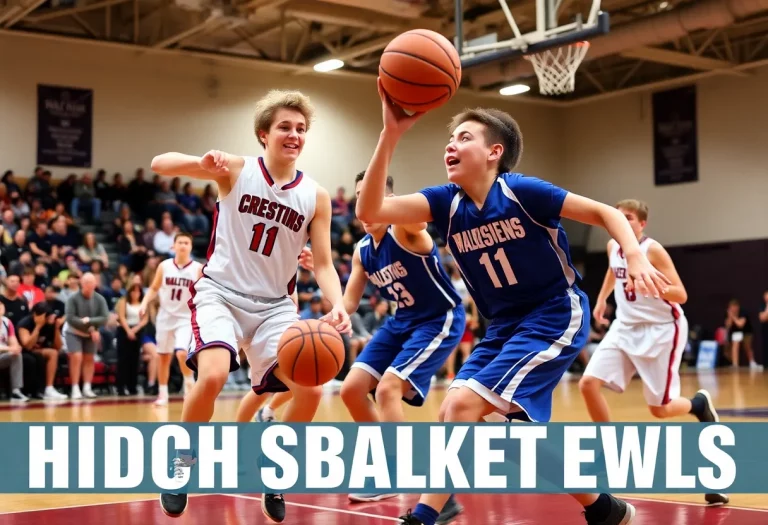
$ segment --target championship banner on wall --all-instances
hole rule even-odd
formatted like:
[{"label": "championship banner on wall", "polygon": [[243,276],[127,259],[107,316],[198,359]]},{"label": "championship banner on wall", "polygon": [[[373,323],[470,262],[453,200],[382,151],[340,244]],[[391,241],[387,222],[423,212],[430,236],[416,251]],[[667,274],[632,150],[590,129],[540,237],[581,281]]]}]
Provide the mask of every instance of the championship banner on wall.
[{"label": "championship banner on wall", "polygon": [[37,165],[85,168],[90,168],[92,164],[93,111],[93,91],[89,89],[44,85],[38,85]]},{"label": "championship banner on wall", "polygon": [[0,460],[4,475],[0,477],[0,493],[147,493],[170,492],[203,493],[346,493],[355,491],[413,493],[582,493],[586,492],[649,493],[768,493],[768,423],[702,424],[513,424],[499,423],[455,424],[369,424],[335,423],[288,424],[34,423],[0,423]]},{"label": "championship banner on wall", "polygon": [[698,181],[697,109],[696,86],[687,86],[677,89],[654,93],[652,98],[653,106],[654,173],[656,186]]}]

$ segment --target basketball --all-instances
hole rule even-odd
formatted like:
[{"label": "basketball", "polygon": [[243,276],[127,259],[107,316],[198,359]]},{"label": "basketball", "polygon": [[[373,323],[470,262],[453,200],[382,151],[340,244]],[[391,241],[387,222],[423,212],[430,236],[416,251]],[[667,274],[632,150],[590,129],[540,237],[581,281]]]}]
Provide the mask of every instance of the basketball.
[{"label": "basketball", "polygon": [[459,88],[461,81],[461,62],[457,51],[450,41],[439,33],[423,29],[416,29],[401,34],[391,41],[384,50],[379,65],[379,75],[384,90],[394,103],[410,112],[423,112],[437,108],[450,100]]},{"label": "basketball", "polygon": [[320,386],[333,379],[340,371],[345,359],[345,348],[341,336],[336,329],[326,322],[318,320],[300,320],[287,329],[279,341],[277,358],[279,366],[291,381],[303,386]]}]

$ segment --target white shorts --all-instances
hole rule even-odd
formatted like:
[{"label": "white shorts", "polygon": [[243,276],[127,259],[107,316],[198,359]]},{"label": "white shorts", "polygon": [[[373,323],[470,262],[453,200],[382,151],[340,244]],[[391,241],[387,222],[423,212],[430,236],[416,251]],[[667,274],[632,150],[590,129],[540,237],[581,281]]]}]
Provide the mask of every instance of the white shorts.
[{"label": "white shorts", "polygon": [[607,387],[618,392],[623,392],[637,371],[643,384],[644,396],[648,406],[662,406],[680,396],[680,386],[679,367],[688,337],[688,321],[683,315],[673,323],[657,324],[625,325],[618,321],[614,321],[586,367],[583,376],[592,376],[605,382]]},{"label": "white shorts", "polygon": [[190,320],[182,323],[177,323],[167,328],[156,328],[156,334],[157,352],[160,354],[171,354],[179,350],[187,352],[191,349],[192,337],[192,326]]},{"label": "white shorts", "polygon": [[196,357],[199,352],[212,347],[226,347],[231,353],[230,371],[238,370],[239,366],[239,349],[243,349],[250,365],[252,389],[257,393],[287,391],[287,387],[272,374],[277,364],[277,349],[280,338],[287,329],[300,318],[296,306],[290,297],[274,299],[260,298],[239,293],[224,287],[207,277],[203,277],[192,286],[191,308],[192,314],[191,322],[193,338],[186,365],[197,371]]}]

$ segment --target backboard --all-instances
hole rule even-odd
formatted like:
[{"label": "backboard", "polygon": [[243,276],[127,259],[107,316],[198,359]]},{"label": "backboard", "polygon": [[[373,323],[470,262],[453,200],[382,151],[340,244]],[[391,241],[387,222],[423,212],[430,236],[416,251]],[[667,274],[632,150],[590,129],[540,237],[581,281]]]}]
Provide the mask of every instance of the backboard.
[{"label": "backboard", "polygon": [[[527,0],[517,3],[512,10],[506,0],[498,0],[504,17],[512,32],[512,37],[498,42],[494,35],[476,35],[470,39],[472,26],[476,24],[467,19],[462,0],[455,0],[456,39],[454,43],[461,58],[462,68],[467,69],[514,57],[521,56],[531,61],[539,79],[541,93],[547,95],[563,94],[573,91],[574,73],[589,50],[589,39],[610,32],[609,14],[601,11],[601,0],[592,0],[586,20],[582,14],[576,14],[571,21],[561,24],[559,11],[564,1],[569,4],[569,0]],[[521,32],[519,25],[531,29],[525,33]],[[532,17],[532,7],[535,11]]]}]

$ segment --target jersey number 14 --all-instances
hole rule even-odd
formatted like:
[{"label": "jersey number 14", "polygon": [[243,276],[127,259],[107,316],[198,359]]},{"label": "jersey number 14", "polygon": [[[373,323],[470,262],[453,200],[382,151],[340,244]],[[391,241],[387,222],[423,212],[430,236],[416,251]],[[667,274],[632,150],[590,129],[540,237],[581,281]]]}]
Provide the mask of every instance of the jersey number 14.
[{"label": "jersey number 14", "polygon": [[[516,285],[518,282],[503,248],[500,246],[492,258],[497,261],[502,270],[507,285]],[[496,270],[489,254],[486,252],[480,257],[479,261],[485,268],[491,280],[496,288],[501,288],[503,285]]]}]

